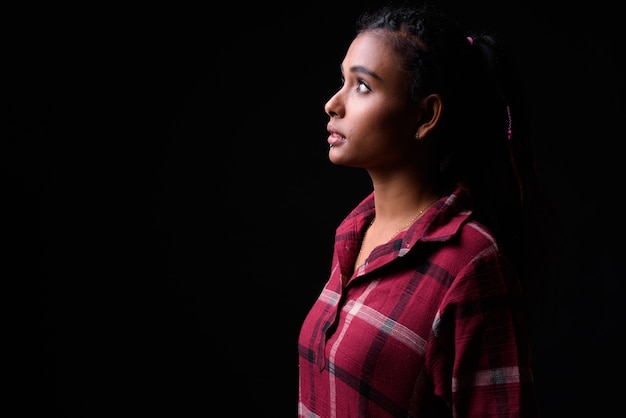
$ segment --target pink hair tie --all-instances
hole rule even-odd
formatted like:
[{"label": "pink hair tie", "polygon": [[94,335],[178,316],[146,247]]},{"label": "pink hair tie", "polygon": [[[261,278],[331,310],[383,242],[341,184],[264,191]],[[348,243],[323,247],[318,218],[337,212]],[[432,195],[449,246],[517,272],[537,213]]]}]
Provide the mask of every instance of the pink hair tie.
[{"label": "pink hair tie", "polygon": [[470,45],[473,45],[473,38],[470,36],[468,36],[467,39],[469,41]]}]

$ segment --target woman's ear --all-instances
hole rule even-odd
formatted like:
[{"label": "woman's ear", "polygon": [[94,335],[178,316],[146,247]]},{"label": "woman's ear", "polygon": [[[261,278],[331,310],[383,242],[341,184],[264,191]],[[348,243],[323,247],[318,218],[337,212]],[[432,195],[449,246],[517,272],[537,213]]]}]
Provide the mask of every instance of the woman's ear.
[{"label": "woman's ear", "polygon": [[432,94],[423,99],[420,115],[419,125],[416,134],[416,138],[424,138],[435,129],[441,119],[443,108],[443,102],[441,96],[438,94]]}]

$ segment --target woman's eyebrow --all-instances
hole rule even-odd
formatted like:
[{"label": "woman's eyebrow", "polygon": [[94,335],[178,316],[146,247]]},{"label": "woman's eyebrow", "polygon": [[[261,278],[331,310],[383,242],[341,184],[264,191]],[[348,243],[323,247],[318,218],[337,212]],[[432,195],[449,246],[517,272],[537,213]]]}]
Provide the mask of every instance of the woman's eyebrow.
[{"label": "woman's eyebrow", "polygon": [[[350,67],[350,72],[353,73],[361,73],[366,74],[378,80],[382,81],[382,78],[376,73],[370,70],[363,66],[358,65]],[[341,66],[341,70],[343,74],[343,66]]]}]

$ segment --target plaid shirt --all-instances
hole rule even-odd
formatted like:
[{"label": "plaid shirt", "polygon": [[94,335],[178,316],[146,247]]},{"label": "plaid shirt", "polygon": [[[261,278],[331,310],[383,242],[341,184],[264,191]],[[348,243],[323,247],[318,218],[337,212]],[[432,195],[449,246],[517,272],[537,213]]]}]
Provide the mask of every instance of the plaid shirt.
[{"label": "plaid shirt", "polygon": [[353,267],[363,233],[374,215],[373,193],[365,199],[346,217],[337,230],[330,278],[303,323],[298,341],[299,363],[298,417],[538,417],[530,360],[530,351],[520,286],[511,266],[499,251],[497,243],[487,229],[472,220],[467,197],[458,189],[454,194],[439,200],[407,230],[372,251],[366,264],[353,273]]}]

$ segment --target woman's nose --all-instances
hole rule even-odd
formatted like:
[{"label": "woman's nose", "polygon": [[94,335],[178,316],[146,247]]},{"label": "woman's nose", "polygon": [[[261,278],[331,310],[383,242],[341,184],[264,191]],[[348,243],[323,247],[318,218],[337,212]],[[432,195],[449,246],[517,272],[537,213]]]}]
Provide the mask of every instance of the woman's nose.
[{"label": "woman's nose", "polygon": [[342,103],[340,99],[340,91],[338,91],[327,101],[324,107],[325,112],[330,116],[341,116],[343,113],[343,107]]}]

